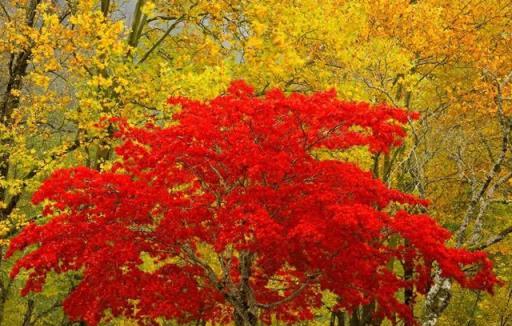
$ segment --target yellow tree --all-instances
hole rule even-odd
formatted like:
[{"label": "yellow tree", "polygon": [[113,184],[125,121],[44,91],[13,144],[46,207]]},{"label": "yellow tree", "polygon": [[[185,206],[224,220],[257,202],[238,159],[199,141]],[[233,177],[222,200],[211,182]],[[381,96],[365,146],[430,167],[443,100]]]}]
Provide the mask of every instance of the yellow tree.
[{"label": "yellow tree", "polygon": [[[428,126],[418,125],[415,134],[412,156],[407,160],[410,177],[407,183],[412,184],[429,197],[439,198],[434,207],[456,234],[454,241],[456,245],[483,249],[504,240],[512,230],[510,222],[502,229],[489,222],[495,220],[491,210],[493,203],[505,197],[510,190],[507,182],[510,178],[510,111],[508,99],[510,92],[510,45],[511,3],[506,1],[433,1],[379,1],[372,8],[375,33],[396,39],[400,46],[414,56],[414,64],[411,72],[421,76],[407,94],[407,106],[422,111],[425,118],[432,116]],[[426,299],[425,325],[434,325],[450,301],[451,285],[439,276]]]}]

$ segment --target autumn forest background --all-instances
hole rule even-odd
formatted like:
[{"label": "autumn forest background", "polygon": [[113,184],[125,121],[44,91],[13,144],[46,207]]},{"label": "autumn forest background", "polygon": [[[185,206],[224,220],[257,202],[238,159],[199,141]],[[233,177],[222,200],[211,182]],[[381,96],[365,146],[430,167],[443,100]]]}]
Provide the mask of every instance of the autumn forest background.
[{"label": "autumn forest background", "polygon": [[[420,113],[420,118],[406,125],[408,136],[404,144],[385,154],[372,155],[363,150],[352,150],[336,158],[355,162],[392,187],[431,201],[427,212],[454,234],[449,245],[473,250],[486,250],[494,263],[495,272],[503,282],[493,295],[479,291],[461,289],[455,283],[437,293],[437,306],[428,308],[426,298],[420,297],[414,308],[417,319],[431,325],[424,311],[433,311],[438,325],[512,325],[512,124],[512,1],[500,0],[217,0],[0,0],[0,252],[3,256],[11,238],[20,232],[28,222],[41,220],[40,208],[30,203],[31,195],[52,172],[59,168],[82,165],[99,170],[108,169],[116,159],[114,131],[99,122],[109,118],[122,118],[139,127],[150,120],[169,125],[176,108],[165,103],[169,96],[183,96],[204,100],[223,94],[232,80],[243,79],[254,86],[257,95],[276,87],[288,92],[308,93],[335,88],[340,99],[381,103]],[[62,313],[62,299],[79,283],[80,275],[74,272],[60,278],[50,275],[42,292],[20,296],[28,271],[13,279],[8,274],[18,255],[0,261],[0,325],[75,325]],[[332,299],[326,298],[324,306],[307,325],[330,325]],[[111,325],[132,325],[130,318],[118,318],[104,323]],[[160,325],[174,325],[172,320],[157,320]]]}]

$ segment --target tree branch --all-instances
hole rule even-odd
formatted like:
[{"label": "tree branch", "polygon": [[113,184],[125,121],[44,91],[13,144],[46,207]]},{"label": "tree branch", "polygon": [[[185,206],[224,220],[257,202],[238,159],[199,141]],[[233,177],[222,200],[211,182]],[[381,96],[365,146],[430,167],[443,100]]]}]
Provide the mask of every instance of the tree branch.
[{"label": "tree branch", "polygon": [[482,250],[487,248],[501,241],[511,233],[512,233],[512,226],[509,226],[497,234],[488,239],[485,243],[482,244],[472,248],[470,249],[474,250]]},{"label": "tree branch", "polygon": [[151,54],[164,40],[178,24],[184,20],[185,15],[182,15],[177,19],[175,21],[167,30],[144,55],[138,63],[139,64],[143,63]]},{"label": "tree branch", "polygon": [[289,302],[293,300],[301,294],[303,290],[313,282],[320,274],[321,273],[317,273],[307,277],[306,281],[304,282],[288,296],[280,300],[267,304],[257,303],[256,306],[260,308],[264,308],[266,309],[273,308],[279,305]]}]

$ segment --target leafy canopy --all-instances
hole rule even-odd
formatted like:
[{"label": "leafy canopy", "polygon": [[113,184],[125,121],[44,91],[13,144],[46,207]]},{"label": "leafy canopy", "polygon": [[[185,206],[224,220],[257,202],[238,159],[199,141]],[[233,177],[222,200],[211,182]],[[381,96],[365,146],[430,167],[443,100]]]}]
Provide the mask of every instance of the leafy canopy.
[{"label": "leafy canopy", "polygon": [[[338,297],[336,309],[352,310],[360,305],[377,302],[379,317],[411,319],[409,307],[398,299],[400,291],[411,288],[423,294],[429,289],[433,261],[440,265],[445,276],[453,278],[465,287],[491,291],[496,281],[490,261],[483,252],[470,252],[444,246],[450,234],[427,215],[409,213],[413,207],[426,205],[425,201],[392,189],[353,163],[316,158],[319,150],[343,151],[356,146],[365,146],[373,153],[388,152],[392,147],[400,145],[405,137],[404,124],[415,116],[400,109],[339,101],[334,91],[287,95],[275,89],[259,98],[245,82],[233,82],[226,94],[205,102],[179,97],[170,99],[169,104],[182,106],[175,118],[179,123],[163,128],[153,125],[140,129],[119,121],[119,137],[125,142],[116,149],[120,159],[110,170],[101,172],[83,167],[57,170],[33,196],[33,203],[45,203],[44,215],[52,217],[45,225],[31,224],[12,240],[8,255],[32,245],[37,247],[19,260],[12,271],[13,278],[22,268],[31,271],[23,293],[41,290],[48,272],[83,271],[83,279],[63,303],[69,318],[97,325],[108,309],[112,316],[125,315],[142,320],[163,317],[180,321],[205,320],[253,325],[257,317],[268,323],[273,317],[289,322],[312,318],[312,309],[321,305],[322,291],[327,290]],[[412,269],[412,278],[405,279],[392,266],[397,260]],[[478,266],[473,274],[467,276],[462,269],[470,265]]]}]

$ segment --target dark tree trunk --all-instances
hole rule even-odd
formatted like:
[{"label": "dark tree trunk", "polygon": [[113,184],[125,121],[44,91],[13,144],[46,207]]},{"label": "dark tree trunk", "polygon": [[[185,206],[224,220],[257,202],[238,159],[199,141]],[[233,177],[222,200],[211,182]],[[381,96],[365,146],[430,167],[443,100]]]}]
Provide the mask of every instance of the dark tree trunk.
[{"label": "dark tree trunk", "polygon": [[330,326],[345,326],[345,313],[341,311],[331,311],[331,313]]},{"label": "dark tree trunk", "polygon": [[256,326],[258,321],[258,319],[256,315],[252,313],[248,310],[242,313],[245,315],[245,320],[243,315],[235,311],[234,314],[234,318],[235,326]]},{"label": "dark tree trunk", "polygon": [[[348,318],[349,326],[381,326],[383,319],[375,316],[376,306],[377,308],[377,302],[373,302],[360,308],[355,310]],[[344,323],[338,325],[345,325]]]},{"label": "dark tree trunk", "polygon": [[27,308],[24,317],[23,324],[21,325],[26,326],[30,326],[32,325],[31,320],[32,320],[32,316],[35,304],[34,300],[30,299],[29,299],[27,303]]},{"label": "dark tree trunk", "polygon": [[[20,90],[23,85],[23,80],[27,73],[28,64],[32,55],[30,47],[17,54],[11,52],[9,63],[9,72],[7,84],[0,103],[0,122],[6,126],[12,125],[12,117],[14,110],[18,108],[19,104],[19,97],[12,94],[12,90]],[[6,219],[15,207],[19,198],[15,197],[10,203],[6,203],[7,195],[5,188],[0,188],[0,201],[3,201],[7,206],[0,210],[0,220]],[[37,7],[42,0],[30,0],[28,4],[26,16],[26,25],[30,27],[34,26]],[[8,179],[10,155],[9,150],[0,154],[0,178]],[[9,147],[13,140],[10,137],[2,140],[2,145]]]},{"label": "dark tree trunk", "polygon": [[254,295],[250,286],[250,280],[254,258],[254,253],[244,252],[240,252],[240,275],[241,277],[239,287],[238,301],[235,306],[234,319],[236,326],[256,326],[258,321],[257,310],[255,303]]}]

